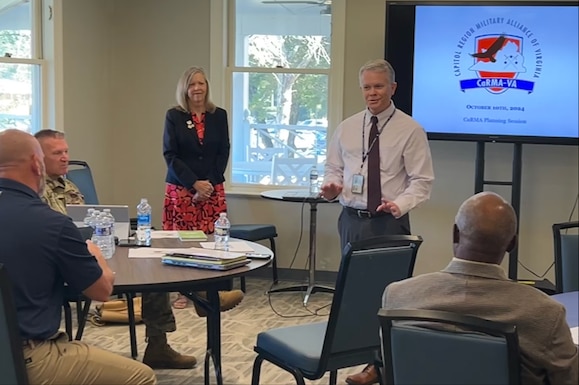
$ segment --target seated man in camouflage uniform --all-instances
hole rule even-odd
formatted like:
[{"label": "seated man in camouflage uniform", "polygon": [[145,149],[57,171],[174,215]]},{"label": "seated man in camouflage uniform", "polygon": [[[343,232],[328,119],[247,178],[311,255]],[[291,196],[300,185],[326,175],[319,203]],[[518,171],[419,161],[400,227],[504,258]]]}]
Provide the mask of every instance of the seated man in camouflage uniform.
[{"label": "seated man in camouflage uniform", "polygon": [[[183,355],[173,350],[167,343],[166,333],[176,331],[176,325],[169,299],[169,293],[143,293],[142,298],[142,310],[143,320],[146,326],[147,347],[142,361],[152,368],[186,369],[194,367],[196,363],[196,357]],[[84,199],[78,188],[74,184],[63,177],[67,173],[69,157],[67,144],[63,133],[51,130],[41,130],[35,136],[40,143],[45,156],[46,180],[46,186],[43,199],[53,209],[66,215],[66,204],[84,204]]]}]

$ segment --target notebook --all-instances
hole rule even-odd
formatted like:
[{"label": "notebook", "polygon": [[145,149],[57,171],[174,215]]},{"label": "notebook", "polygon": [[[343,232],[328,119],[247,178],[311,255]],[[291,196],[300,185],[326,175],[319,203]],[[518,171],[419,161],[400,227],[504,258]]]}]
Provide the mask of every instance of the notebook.
[{"label": "notebook", "polygon": [[84,220],[89,208],[93,208],[100,211],[108,208],[115,219],[114,234],[118,239],[126,239],[129,237],[130,229],[129,206],[125,205],[86,205],[82,204],[80,205],[67,205],[67,213],[77,227],[85,227]]},{"label": "notebook", "polygon": [[174,255],[166,255],[161,258],[161,262],[165,264],[184,267],[189,267],[205,269],[216,270],[224,271],[234,269],[248,264],[250,260],[246,258],[225,262],[219,262],[189,257]]}]

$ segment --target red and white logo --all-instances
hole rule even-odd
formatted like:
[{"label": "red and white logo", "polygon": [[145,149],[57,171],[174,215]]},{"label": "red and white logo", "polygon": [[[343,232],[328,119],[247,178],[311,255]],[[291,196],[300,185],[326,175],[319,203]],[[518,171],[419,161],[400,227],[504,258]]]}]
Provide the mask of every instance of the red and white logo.
[{"label": "red and white logo", "polygon": [[518,36],[502,34],[488,34],[475,37],[475,52],[470,55],[474,58],[474,64],[468,69],[476,72],[479,79],[478,88],[485,88],[490,92],[494,94],[502,93],[511,88],[518,88],[515,80],[519,73],[527,72],[524,65],[523,46],[523,38]]}]

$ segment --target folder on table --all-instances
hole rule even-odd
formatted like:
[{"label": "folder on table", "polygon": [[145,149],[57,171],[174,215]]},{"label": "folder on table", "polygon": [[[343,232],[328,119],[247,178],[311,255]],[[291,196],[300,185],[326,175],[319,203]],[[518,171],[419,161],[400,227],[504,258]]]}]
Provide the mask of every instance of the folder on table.
[{"label": "folder on table", "polygon": [[170,265],[198,268],[216,270],[230,270],[247,264],[251,261],[244,255],[229,259],[222,259],[211,257],[177,253],[173,253],[165,255],[161,259],[162,263]]},{"label": "folder on table", "polygon": [[203,241],[208,239],[207,235],[201,230],[191,230],[189,231],[178,231],[178,235],[180,240],[183,241]]}]

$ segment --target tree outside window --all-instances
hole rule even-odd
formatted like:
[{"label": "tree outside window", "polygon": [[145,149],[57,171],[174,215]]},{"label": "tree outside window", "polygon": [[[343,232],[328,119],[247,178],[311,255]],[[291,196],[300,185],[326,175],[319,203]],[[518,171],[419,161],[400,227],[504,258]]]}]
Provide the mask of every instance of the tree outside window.
[{"label": "tree outside window", "polygon": [[40,90],[41,62],[39,55],[40,50],[33,40],[35,25],[34,11],[37,0],[0,0],[0,130],[15,128],[33,133],[40,129]]},{"label": "tree outside window", "polygon": [[320,5],[304,4],[270,4],[236,0],[234,62],[230,68],[232,77],[232,184],[288,185],[307,185],[309,172],[312,166],[320,167],[325,160],[328,105],[328,83],[330,64],[331,34],[331,15],[320,12],[328,5],[321,1]]}]

